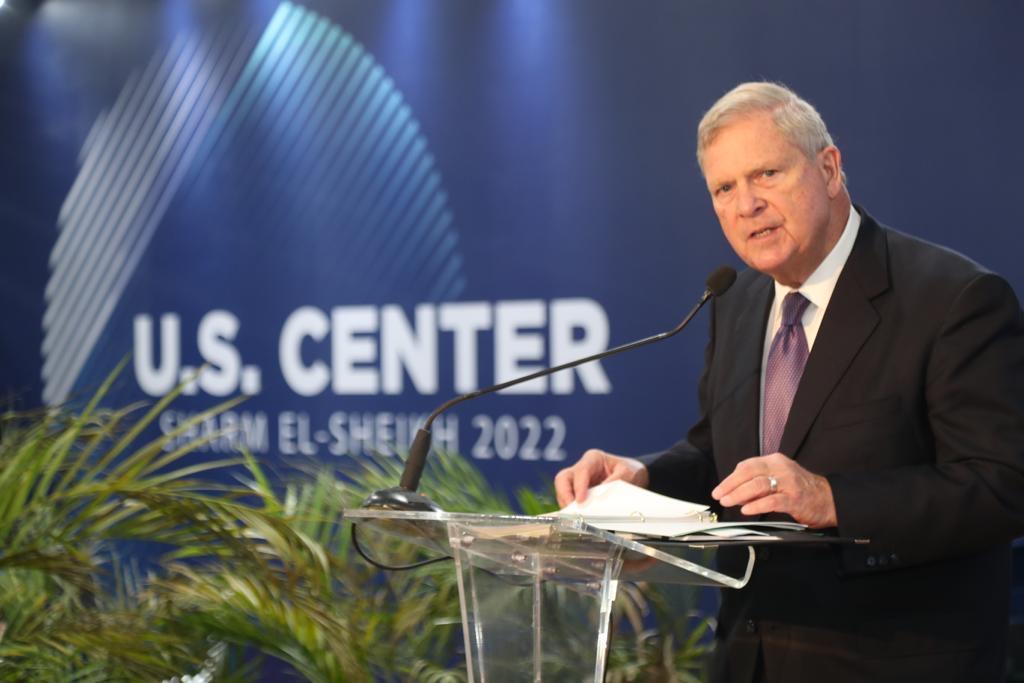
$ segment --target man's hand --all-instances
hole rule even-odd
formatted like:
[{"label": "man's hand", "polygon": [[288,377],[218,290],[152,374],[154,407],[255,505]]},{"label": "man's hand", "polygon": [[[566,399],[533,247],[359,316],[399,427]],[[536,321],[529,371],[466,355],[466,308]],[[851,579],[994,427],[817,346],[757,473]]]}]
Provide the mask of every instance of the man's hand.
[{"label": "man's hand", "polygon": [[733,472],[714,489],[711,495],[725,507],[741,505],[740,513],[751,516],[774,512],[789,514],[795,521],[816,529],[837,526],[836,512],[831,488],[825,477],[811,473],[780,452],[768,455],[750,458],[739,463]]},{"label": "man's hand", "polygon": [[585,500],[589,488],[606,481],[621,480],[645,488],[648,484],[648,473],[644,464],[634,459],[613,455],[597,449],[587,450],[577,463],[560,471],[554,479],[557,500],[560,507],[564,507],[574,500],[578,502]]}]

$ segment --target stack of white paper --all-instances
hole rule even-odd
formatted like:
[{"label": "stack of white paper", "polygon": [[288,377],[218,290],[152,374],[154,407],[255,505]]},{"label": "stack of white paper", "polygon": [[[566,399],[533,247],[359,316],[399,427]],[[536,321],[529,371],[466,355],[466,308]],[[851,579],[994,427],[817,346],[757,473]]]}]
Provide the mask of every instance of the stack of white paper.
[{"label": "stack of white paper", "polygon": [[589,525],[611,531],[661,537],[728,538],[736,540],[753,537],[768,537],[771,530],[802,530],[806,525],[783,522],[717,522],[707,506],[667,497],[622,481],[613,481],[600,484],[589,490],[587,498],[581,503],[572,502],[560,511],[559,515],[582,518]]}]

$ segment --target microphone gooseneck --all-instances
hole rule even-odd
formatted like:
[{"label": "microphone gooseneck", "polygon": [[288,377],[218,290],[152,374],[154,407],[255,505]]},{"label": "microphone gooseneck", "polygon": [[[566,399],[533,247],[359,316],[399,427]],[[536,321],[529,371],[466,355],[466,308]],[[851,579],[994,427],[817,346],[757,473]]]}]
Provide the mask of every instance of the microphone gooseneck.
[{"label": "microphone gooseneck", "polygon": [[609,349],[605,351],[532,373],[455,397],[436,408],[427,418],[417,433],[411,446],[399,486],[374,492],[363,503],[364,507],[404,510],[431,511],[440,511],[439,507],[424,495],[416,492],[431,445],[431,426],[438,416],[458,404],[535,379],[670,338],[682,331],[710,298],[722,296],[736,280],[736,271],[724,265],[715,270],[706,280],[706,288],[698,302],[678,325],[668,331]]}]

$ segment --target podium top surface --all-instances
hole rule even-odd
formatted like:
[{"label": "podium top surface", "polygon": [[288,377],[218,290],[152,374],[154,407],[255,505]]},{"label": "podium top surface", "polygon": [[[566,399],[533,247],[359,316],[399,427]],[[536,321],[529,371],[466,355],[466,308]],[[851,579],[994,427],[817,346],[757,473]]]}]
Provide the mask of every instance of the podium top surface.
[{"label": "podium top surface", "polygon": [[[368,530],[399,538],[440,554],[451,554],[454,549],[471,554],[481,561],[490,560],[496,573],[507,569],[522,573],[526,564],[543,565],[545,573],[582,578],[591,575],[610,558],[622,561],[622,577],[629,580],[692,584],[739,588],[746,584],[752,574],[756,545],[795,545],[808,546],[860,542],[806,531],[773,531],[770,535],[757,538],[702,538],[698,540],[682,540],[612,532],[588,524],[583,518],[560,515],[533,516],[434,511],[405,511],[374,508],[354,508],[343,510],[344,517]],[[714,562],[716,549],[727,546],[746,548],[748,558],[743,576],[729,576],[709,567]]]},{"label": "podium top surface", "polygon": [[622,563],[622,577],[629,580],[642,580],[739,588],[746,584],[752,571],[754,554],[751,548],[746,570],[741,577],[727,576],[705,565],[714,557],[709,544],[672,542],[614,533],[590,526],[583,519],[554,515],[540,517],[494,514],[405,511],[357,508],[345,510],[343,514],[349,520],[373,531],[395,536],[435,552],[447,554],[456,551],[472,554],[478,561],[489,564],[494,572],[525,573],[542,573],[547,577],[566,579],[594,579],[609,560]]}]

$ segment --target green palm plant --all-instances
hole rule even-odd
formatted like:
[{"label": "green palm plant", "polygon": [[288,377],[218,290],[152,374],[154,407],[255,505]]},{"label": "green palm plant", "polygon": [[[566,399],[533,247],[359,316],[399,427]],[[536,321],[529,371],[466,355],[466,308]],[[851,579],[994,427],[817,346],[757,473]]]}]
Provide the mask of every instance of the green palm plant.
[{"label": "green palm plant", "polygon": [[[160,680],[202,670],[215,680],[251,680],[256,674],[254,653],[284,662],[309,681],[465,681],[457,587],[451,565],[437,564],[412,571],[383,573],[356,557],[342,511],[399,479],[403,464],[393,457],[347,460],[340,468],[300,468],[272,480],[252,455],[202,460],[188,456],[218,433],[177,448],[180,435],[207,418],[238,403],[236,399],[199,414],[170,433],[145,441],[146,430],[178,393],[174,392],[145,411],[141,405],[111,411],[100,407],[118,371],[114,372],[82,410],[54,409],[0,416],[0,681],[109,681]],[[429,461],[422,484],[444,510],[510,513],[512,507],[465,458],[440,453]],[[649,673],[654,645],[650,635],[613,646],[613,680],[629,680],[641,660]],[[660,594],[650,589],[622,603],[616,618],[623,632],[643,632],[642,610],[659,606]],[[159,562],[143,571],[117,559],[125,541],[155,543],[165,550]],[[424,558],[424,550],[374,538],[371,551],[389,564],[407,564]],[[551,494],[522,490],[515,497],[519,510],[533,515],[554,508]],[[701,654],[699,637],[660,670],[695,671],[685,652]],[[667,605],[660,620],[670,619],[674,611]],[[235,484],[225,484],[225,471],[235,475]]]},{"label": "green palm plant", "polygon": [[[0,680],[137,680],[161,675],[195,665],[205,657],[199,644],[172,634],[159,605],[127,600],[128,592],[112,561],[113,543],[128,540],[180,543],[192,540],[195,530],[181,527],[138,499],[140,492],[172,499],[204,495],[194,475],[224,465],[226,461],[174,467],[188,451],[165,451],[166,437],[131,451],[127,450],[171,396],[157,405],[140,420],[130,420],[136,406],[117,411],[99,410],[99,403],[114,380],[113,374],[79,414],[55,408],[26,415],[9,413],[0,416]],[[140,627],[146,631],[148,642],[139,641]]]},{"label": "green palm plant", "polygon": [[[455,650],[460,628],[457,590],[452,572],[446,567],[382,574],[354,556],[341,511],[356,505],[373,489],[398,477],[396,463],[383,459],[370,460],[343,471],[319,470],[305,473],[275,489],[257,463],[249,457],[245,485],[261,504],[255,513],[240,511],[242,536],[257,541],[261,549],[259,562],[226,556],[198,568],[182,563],[171,563],[167,577],[153,583],[150,590],[177,605],[180,621],[234,645],[254,647],[288,664],[310,681],[437,680],[460,676]],[[381,557],[390,563],[405,564],[418,559],[422,551],[403,544],[388,544]],[[449,491],[454,495],[482,501],[490,494],[485,482],[478,476],[477,485]],[[439,479],[442,470],[463,467],[452,458],[442,458],[424,475],[427,482]],[[302,547],[289,542],[286,538],[302,539]],[[288,536],[280,533],[279,524],[287,528]]]}]

